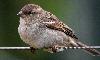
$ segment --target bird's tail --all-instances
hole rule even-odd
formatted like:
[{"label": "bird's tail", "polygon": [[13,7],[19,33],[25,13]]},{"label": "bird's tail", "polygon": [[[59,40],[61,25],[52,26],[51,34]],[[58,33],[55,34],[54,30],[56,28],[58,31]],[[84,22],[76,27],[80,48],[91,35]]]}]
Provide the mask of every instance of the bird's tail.
[{"label": "bird's tail", "polygon": [[70,38],[70,40],[71,46],[76,47],[85,47],[84,50],[88,53],[94,56],[100,56],[100,52],[97,50],[92,48],[88,48],[86,47],[90,47],[80,42],[79,41],[72,38]]},{"label": "bird's tail", "polygon": [[80,46],[78,47],[87,47],[83,49],[85,50],[85,51],[90,54],[94,56],[100,56],[100,52],[98,50],[91,48],[87,48],[88,46],[80,42],[78,42],[76,43]]}]

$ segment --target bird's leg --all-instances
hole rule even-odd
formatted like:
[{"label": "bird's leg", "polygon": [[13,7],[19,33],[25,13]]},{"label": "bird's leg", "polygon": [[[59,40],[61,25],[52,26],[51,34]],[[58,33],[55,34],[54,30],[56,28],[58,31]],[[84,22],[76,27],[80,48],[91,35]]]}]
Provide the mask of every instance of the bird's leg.
[{"label": "bird's leg", "polygon": [[31,48],[31,52],[34,53],[35,53],[36,49],[32,47],[29,48]]},{"label": "bird's leg", "polygon": [[59,52],[64,50],[64,46],[54,45],[54,46],[46,48],[43,50],[51,53],[54,53]]},{"label": "bird's leg", "polygon": [[54,45],[54,46],[46,48],[43,50],[51,53],[56,53],[57,51],[58,45]]},{"label": "bird's leg", "polygon": [[59,46],[58,45],[54,45],[52,48],[52,50],[55,54],[56,53]]},{"label": "bird's leg", "polygon": [[52,51],[55,52],[59,52],[64,50],[64,46],[55,45],[52,47]]}]

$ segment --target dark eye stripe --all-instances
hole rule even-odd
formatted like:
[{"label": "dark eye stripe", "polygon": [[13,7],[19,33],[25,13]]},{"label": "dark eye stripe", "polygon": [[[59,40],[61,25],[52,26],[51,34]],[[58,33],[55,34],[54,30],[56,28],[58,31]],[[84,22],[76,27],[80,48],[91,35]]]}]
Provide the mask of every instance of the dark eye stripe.
[{"label": "dark eye stripe", "polygon": [[28,12],[26,13],[28,14],[32,14],[32,12],[30,11]]}]

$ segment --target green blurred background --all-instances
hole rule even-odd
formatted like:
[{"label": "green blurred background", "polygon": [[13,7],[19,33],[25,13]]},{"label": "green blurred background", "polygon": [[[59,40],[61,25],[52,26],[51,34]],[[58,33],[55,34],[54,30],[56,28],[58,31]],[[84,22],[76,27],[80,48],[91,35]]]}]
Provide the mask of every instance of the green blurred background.
[{"label": "green blurred background", "polygon": [[[75,31],[77,36],[78,36],[81,41],[89,45],[100,45],[100,13],[100,0],[0,0],[0,46],[27,46],[20,38],[18,34],[17,29],[19,22],[19,17],[16,15],[25,4],[33,3],[37,4],[41,6],[46,10],[51,12],[57,16],[61,20],[70,26]],[[29,51],[19,50],[15,51],[17,50],[0,50],[0,60],[100,60],[100,57],[94,57],[90,55],[89,55],[81,50],[82,49],[76,50],[69,49],[65,51],[59,53],[51,54],[47,52],[41,51],[43,50],[39,50],[34,54],[33,54]]]}]

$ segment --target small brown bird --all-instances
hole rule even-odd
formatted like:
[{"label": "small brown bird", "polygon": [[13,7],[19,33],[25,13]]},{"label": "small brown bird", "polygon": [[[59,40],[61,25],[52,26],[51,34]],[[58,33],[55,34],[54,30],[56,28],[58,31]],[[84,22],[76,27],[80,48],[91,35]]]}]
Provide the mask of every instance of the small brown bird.
[{"label": "small brown bird", "polygon": [[[24,6],[18,14],[20,17],[20,23],[18,29],[19,34],[22,40],[29,45],[34,49],[40,49],[42,48],[49,52],[54,53],[52,52],[57,52],[62,51],[64,47],[88,47],[88,46],[78,41],[78,39],[75,35],[71,28],[70,28],[65,24],[59,20],[56,16],[49,12],[44,10],[39,6],[34,4],[28,4]],[[100,55],[100,52],[94,49],[88,49],[90,48],[86,49],[88,48],[84,49],[85,50],[89,52],[90,54],[95,55]]]}]

